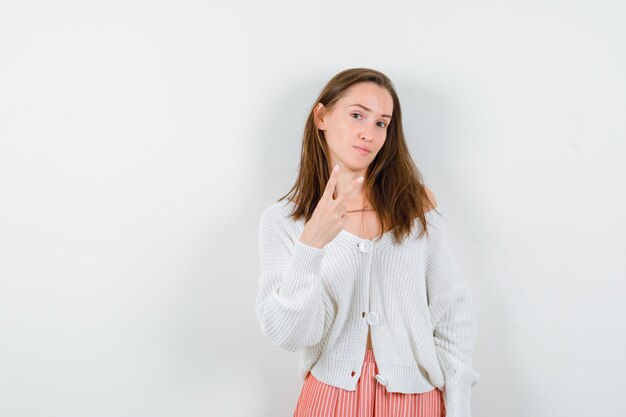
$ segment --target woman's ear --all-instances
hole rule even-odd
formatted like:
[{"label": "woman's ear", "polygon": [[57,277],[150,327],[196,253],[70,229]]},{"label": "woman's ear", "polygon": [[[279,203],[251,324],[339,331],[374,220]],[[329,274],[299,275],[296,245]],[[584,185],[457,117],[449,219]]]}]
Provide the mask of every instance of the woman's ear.
[{"label": "woman's ear", "polygon": [[326,113],[326,109],[322,103],[320,101],[315,107],[313,111],[314,115],[314,120],[316,127],[320,130],[325,130],[324,118]]}]

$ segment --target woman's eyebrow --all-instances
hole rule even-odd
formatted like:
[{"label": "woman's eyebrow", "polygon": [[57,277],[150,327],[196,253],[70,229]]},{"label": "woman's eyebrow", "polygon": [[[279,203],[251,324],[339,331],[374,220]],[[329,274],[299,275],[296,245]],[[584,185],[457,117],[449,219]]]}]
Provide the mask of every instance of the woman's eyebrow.
[{"label": "woman's eyebrow", "polygon": [[[362,108],[367,111],[371,112],[371,109],[368,108],[360,104],[352,104],[348,106],[358,106]],[[384,114],[380,115],[383,117],[387,117],[391,119],[392,117],[389,115]]]}]

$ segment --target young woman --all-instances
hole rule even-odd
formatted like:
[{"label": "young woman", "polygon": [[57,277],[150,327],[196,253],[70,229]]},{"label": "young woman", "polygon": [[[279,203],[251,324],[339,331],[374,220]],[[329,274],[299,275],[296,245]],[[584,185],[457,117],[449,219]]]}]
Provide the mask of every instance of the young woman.
[{"label": "young woman", "polygon": [[434,195],[423,183],[422,176],[410,157],[403,133],[400,103],[389,77],[374,69],[354,68],[337,73],[326,85],[313,105],[305,126],[298,178],[289,193],[264,210],[259,223],[260,285],[255,304],[257,317],[263,333],[275,344],[289,351],[301,351],[299,374],[304,382],[293,417],[365,416],[370,417],[471,417],[470,392],[481,376],[472,366],[476,326],[469,290],[460,277],[450,248],[442,215],[437,210]]}]

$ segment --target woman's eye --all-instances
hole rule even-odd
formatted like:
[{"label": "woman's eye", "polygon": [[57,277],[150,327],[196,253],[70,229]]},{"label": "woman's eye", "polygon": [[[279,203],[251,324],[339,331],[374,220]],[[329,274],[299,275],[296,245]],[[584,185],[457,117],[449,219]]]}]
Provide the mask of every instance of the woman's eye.
[{"label": "woman's eye", "polygon": [[[385,127],[387,126],[385,122],[379,122],[379,127],[383,128],[387,128]],[[351,116],[362,116],[358,113],[351,113]],[[382,126],[380,125],[381,123],[382,125]]]}]

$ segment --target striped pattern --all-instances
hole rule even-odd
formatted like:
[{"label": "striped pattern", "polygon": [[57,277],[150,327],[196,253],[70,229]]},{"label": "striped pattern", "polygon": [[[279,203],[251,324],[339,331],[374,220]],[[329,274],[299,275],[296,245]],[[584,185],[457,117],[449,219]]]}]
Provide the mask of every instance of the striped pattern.
[{"label": "striped pattern", "polygon": [[390,393],[374,378],[378,371],[372,349],[367,349],[362,367],[362,372],[355,391],[346,390],[323,383],[309,373],[305,381],[296,406],[294,417],[445,417],[445,406],[441,391],[436,388],[428,392],[412,394],[398,393]]}]

